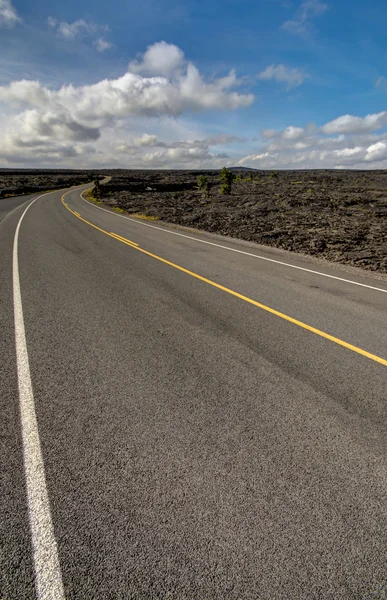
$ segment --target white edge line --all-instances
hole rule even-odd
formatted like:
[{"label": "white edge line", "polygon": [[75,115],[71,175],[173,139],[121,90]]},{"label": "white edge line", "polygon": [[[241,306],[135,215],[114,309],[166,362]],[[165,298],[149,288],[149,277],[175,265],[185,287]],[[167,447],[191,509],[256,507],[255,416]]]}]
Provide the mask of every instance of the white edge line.
[{"label": "white edge line", "polygon": [[84,199],[83,192],[80,195],[83,200],[88,204],[115,216],[120,217],[135,223],[162,231],[166,233],[186,238],[201,243],[217,247],[238,253],[266,261],[278,264],[292,268],[315,274],[329,278],[381,292],[387,293],[387,289],[380,288],[354,281],[309,269],[291,264],[244,251],[232,248],[219,244],[200,239],[176,232],[173,232],[167,229],[155,226],[127,216],[118,214],[96,205]]},{"label": "white edge line", "polygon": [[62,577],[53,526],[38,428],[30,371],[22,304],[18,259],[18,243],[20,227],[26,213],[35,201],[48,194],[43,194],[36,198],[29,204],[20,217],[14,236],[13,253],[13,294],[16,352],[20,413],[23,447],[23,453],[29,516],[32,544],[36,595],[38,600],[65,600]]}]

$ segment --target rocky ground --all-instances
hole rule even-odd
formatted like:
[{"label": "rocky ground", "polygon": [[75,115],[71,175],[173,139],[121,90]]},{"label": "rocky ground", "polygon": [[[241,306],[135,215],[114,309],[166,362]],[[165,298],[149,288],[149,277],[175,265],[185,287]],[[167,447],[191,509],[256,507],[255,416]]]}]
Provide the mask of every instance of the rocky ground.
[{"label": "rocky ground", "polygon": [[[113,179],[100,187],[100,197],[106,204],[119,207],[131,214],[135,213],[162,220],[246,240],[308,254],[387,274],[387,171],[235,171],[236,180],[232,183],[231,194],[220,194],[219,171],[140,171],[106,170],[102,171],[48,170],[19,170],[1,169],[0,174],[0,198],[15,195],[28,194],[86,183],[110,175]],[[208,190],[198,190],[198,178],[202,175],[208,178]]]},{"label": "rocky ground", "polygon": [[20,170],[0,169],[0,198],[42,192],[49,190],[83,184],[93,180],[95,174],[83,171],[59,170],[61,171],[43,170]]},{"label": "rocky ground", "polygon": [[[130,213],[135,213],[162,220],[307,254],[380,272],[387,273],[387,171],[245,171],[235,171],[237,179],[232,185],[230,194],[220,194],[219,172],[169,171],[111,171],[112,179],[108,184],[101,186],[100,198],[109,205],[119,207]],[[208,176],[208,191],[201,191],[197,189],[199,175]]]}]

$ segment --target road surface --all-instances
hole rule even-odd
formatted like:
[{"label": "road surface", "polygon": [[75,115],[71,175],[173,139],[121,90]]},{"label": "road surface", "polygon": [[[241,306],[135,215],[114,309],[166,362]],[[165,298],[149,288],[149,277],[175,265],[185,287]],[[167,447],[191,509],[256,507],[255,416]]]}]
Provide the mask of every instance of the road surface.
[{"label": "road surface", "polygon": [[7,599],[179,600],[378,599],[387,597],[386,415],[387,411],[387,283],[274,250],[126,218],[85,202],[79,194],[85,187],[47,194],[35,200],[16,199],[0,223],[0,296],[2,315],[0,355],[1,440],[0,563],[0,598]]}]

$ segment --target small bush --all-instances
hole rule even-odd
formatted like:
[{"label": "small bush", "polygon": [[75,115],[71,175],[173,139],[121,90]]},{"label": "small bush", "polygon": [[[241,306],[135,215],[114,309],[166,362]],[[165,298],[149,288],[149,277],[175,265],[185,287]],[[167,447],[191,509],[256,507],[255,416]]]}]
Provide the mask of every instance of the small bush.
[{"label": "small bush", "polygon": [[99,179],[95,179],[94,182],[93,194],[95,198],[99,199],[101,196],[101,192]]},{"label": "small bush", "polygon": [[235,174],[230,170],[225,167],[221,170],[219,178],[221,184],[220,189],[220,193],[223,194],[231,194],[232,184],[235,180]]},{"label": "small bush", "polygon": [[197,188],[202,194],[206,194],[208,192],[209,186],[208,177],[204,175],[200,175],[197,179]]}]

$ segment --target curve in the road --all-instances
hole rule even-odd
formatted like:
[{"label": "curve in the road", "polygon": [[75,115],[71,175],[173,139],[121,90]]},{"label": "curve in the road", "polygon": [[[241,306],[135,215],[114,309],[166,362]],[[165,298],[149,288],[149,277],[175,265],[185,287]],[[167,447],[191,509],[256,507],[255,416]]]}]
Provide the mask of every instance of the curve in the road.
[{"label": "curve in the road", "polygon": [[383,358],[338,338],[272,308],[222,285],[161,257],[135,245],[129,240],[124,240],[115,234],[107,231],[86,220],[78,213],[72,210],[64,200],[67,194],[64,194],[61,199],[64,206],[76,217],[90,226],[111,237],[121,242],[128,243],[135,249],[157,260],[210,285],[276,316],[328,340],[348,349],[387,367],[387,360]]},{"label": "curve in the road", "polygon": [[[124,215],[115,214],[114,215],[132,222],[173,235],[185,238],[196,242],[205,244],[251,257],[261,260],[273,263],[303,271],[336,280],[381,292],[387,293],[387,289],[385,289],[340,277],[292,264],[241,250],[206,240],[199,239],[195,237],[180,233],[139,221],[138,219],[134,219]],[[110,214],[114,214],[109,210],[96,205],[92,205],[96,208]],[[79,195],[86,203],[90,204],[90,202],[84,198],[83,193],[90,190],[85,190]]]}]

